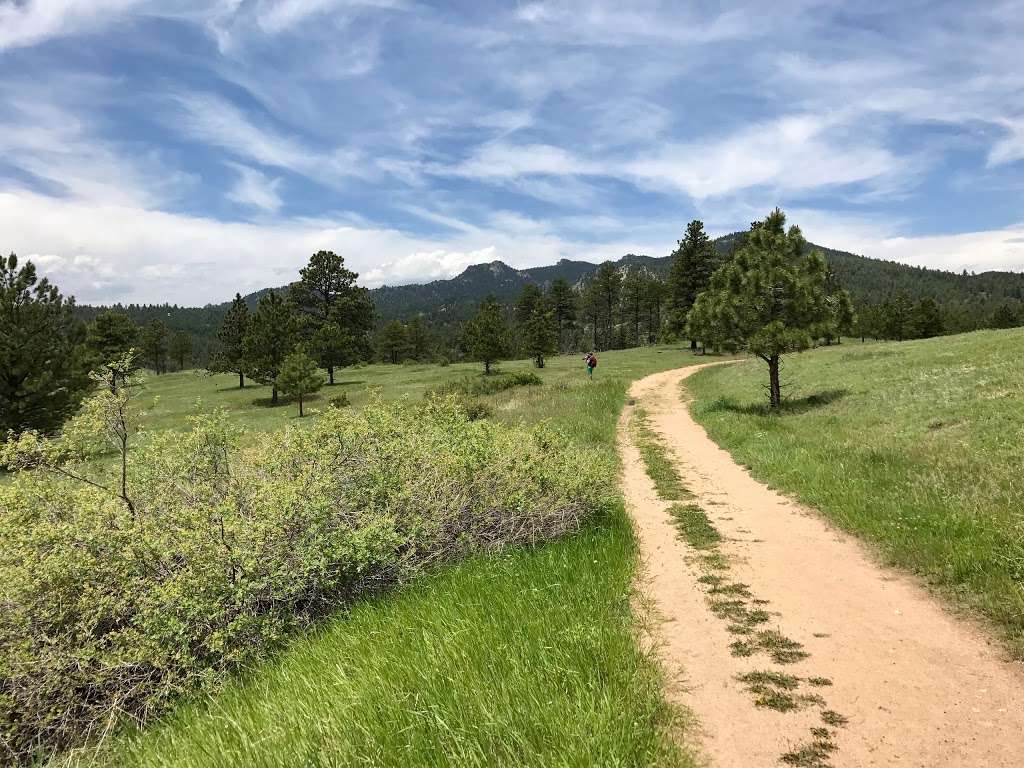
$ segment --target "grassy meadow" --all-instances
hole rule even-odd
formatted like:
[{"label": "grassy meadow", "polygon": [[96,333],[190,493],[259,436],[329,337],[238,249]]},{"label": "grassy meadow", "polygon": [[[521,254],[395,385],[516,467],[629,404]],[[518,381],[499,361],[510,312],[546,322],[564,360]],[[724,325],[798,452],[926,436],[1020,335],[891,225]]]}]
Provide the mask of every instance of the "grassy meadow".
[{"label": "grassy meadow", "polygon": [[1017,656],[1024,656],[1024,468],[1020,446],[1024,445],[1024,328],[897,343],[863,344],[853,341],[785,358],[783,373],[785,407],[779,415],[765,412],[767,367],[759,360],[701,371],[685,383],[696,398],[691,410],[712,436],[760,479],[816,507],[839,526],[872,542],[889,563],[913,571],[958,603],[984,614],[1003,630]]},{"label": "grassy meadow", "polygon": [[[440,570],[400,590],[359,603],[291,643],[285,651],[212,698],[184,703],[160,724],[111,739],[101,751],[75,753],[66,764],[175,767],[324,765],[692,766],[695,762],[674,744],[684,720],[663,701],[659,668],[636,644],[636,616],[631,609],[632,581],[637,555],[630,525],[619,502],[605,519],[575,536],[529,550],[476,558]],[[540,374],[544,385],[520,387],[484,397],[497,421],[530,424],[546,419],[608,463],[607,492],[618,498],[614,433],[629,382],[641,376],[696,361],[683,347],[660,347],[603,353],[593,381],[588,381],[580,358],[552,358]],[[230,376],[205,377],[185,372],[150,378],[141,405],[159,397],[143,418],[148,431],[178,428],[196,410],[226,409],[231,419],[255,432],[295,422],[296,406],[266,407],[269,388],[236,389]],[[345,370],[310,408],[325,407],[327,398],[343,390],[357,409],[377,392],[381,398],[414,397],[444,382],[479,375],[480,365],[374,366]],[[532,370],[528,361],[502,363],[501,370]]]}]

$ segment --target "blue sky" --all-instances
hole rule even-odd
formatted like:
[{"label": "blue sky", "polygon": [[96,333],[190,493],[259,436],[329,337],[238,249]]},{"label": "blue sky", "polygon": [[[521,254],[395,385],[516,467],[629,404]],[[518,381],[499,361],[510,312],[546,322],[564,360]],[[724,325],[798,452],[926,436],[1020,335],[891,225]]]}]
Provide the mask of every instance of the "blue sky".
[{"label": "blue sky", "polygon": [[597,261],[631,252],[666,255],[691,218],[701,218],[714,235],[740,229],[779,204],[812,241],[873,256],[948,269],[1024,269],[1024,2],[690,2],[420,2],[405,0],[0,0],[0,249],[28,256],[78,301],[167,301],[193,306],[289,280],[314,249],[336,249],[370,286],[450,277],[472,263],[500,259],[519,268],[573,258]]}]

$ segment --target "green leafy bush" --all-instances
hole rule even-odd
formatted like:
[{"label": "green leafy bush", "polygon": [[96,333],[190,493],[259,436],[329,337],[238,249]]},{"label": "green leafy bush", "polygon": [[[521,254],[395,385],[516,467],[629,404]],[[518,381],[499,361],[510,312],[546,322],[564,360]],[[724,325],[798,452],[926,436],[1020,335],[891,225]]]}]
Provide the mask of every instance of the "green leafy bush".
[{"label": "green leafy bush", "polygon": [[351,404],[347,392],[342,391],[340,394],[330,397],[328,401],[329,406],[336,408],[348,408]]},{"label": "green leafy bush", "polygon": [[459,393],[471,396],[481,396],[494,394],[513,388],[523,386],[534,386],[543,384],[543,380],[534,372],[511,372],[485,376],[474,376],[450,382],[433,391],[438,394]]},{"label": "green leafy bush", "polygon": [[[572,532],[601,507],[603,460],[573,447],[551,428],[520,429],[471,418],[454,397],[435,397],[419,403],[374,401],[362,412],[330,407],[307,429],[291,428],[246,444],[221,414],[194,420],[188,433],[158,433],[129,451],[122,488],[120,462],[89,462],[84,451],[67,450],[31,434],[4,448],[4,464],[26,467],[0,488],[0,752],[5,763],[27,763],[97,738],[112,725],[126,719],[140,723],[161,712],[178,695],[216,687],[229,672],[252,665],[292,633],[359,596],[412,577],[422,568],[472,553],[534,543]],[[123,389],[100,393],[100,405],[89,411],[94,422],[116,413]],[[70,436],[87,434],[89,425],[70,422]]]}]

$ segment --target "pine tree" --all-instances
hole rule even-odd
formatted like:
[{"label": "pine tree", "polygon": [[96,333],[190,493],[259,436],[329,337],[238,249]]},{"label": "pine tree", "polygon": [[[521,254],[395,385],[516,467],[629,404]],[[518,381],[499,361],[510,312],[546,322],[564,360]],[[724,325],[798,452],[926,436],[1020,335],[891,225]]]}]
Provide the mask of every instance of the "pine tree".
[{"label": "pine tree", "polygon": [[170,337],[169,350],[169,354],[171,358],[177,361],[179,370],[184,370],[186,359],[191,359],[193,351],[193,344],[191,335],[184,331],[177,331]]},{"label": "pine tree", "polygon": [[[672,261],[667,282],[668,324],[669,330],[678,337],[686,331],[687,316],[700,293],[707,289],[717,261],[717,251],[705,232],[701,221],[693,220],[688,225],[684,238],[678,241],[676,250],[672,253]],[[691,338],[690,342],[692,351],[697,349],[697,340]]]},{"label": "pine tree", "polygon": [[637,267],[629,269],[622,281],[621,295],[622,307],[622,316],[628,323],[631,334],[632,346],[639,346],[643,343],[641,333],[641,328],[646,314],[645,297],[647,286],[647,276]]},{"label": "pine tree", "polygon": [[160,319],[154,319],[142,328],[141,335],[141,347],[144,358],[158,375],[166,372],[166,359],[168,348],[168,337],[169,333],[166,325]]},{"label": "pine tree", "polygon": [[407,329],[399,320],[393,320],[382,329],[378,343],[380,358],[393,364],[399,364],[409,354],[410,348]]},{"label": "pine tree", "polygon": [[502,310],[495,297],[490,294],[481,304],[476,314],[466,325],[464,331],[464,341],[471,358],[484,363],[485,375],[490,375],[492,365],[507,355],[508,343],[508,328],[502,315]]},{"label": "pine tree", "polygon": [[517,326],[525,326],[533,317],[535,312],[544,300],[544,295],[540,288],[534,283],[527,283],[523,288],[514,305],[514,317]]},{"label": "pine tree", "polygon": [[572,328],[577,318],[577,306],[578,296],[565,278],[558,278],[550,285],[549,298],[554,316],[556,328],[558,349],[563,351],[566,347],[565,333]]},{"label": "pine tree", "polygon": [[1003,303],[996,308],[987,324],[989,328],[998,329],[1003,329],[1015,327],[1024,323],[1024,314],[1018,317],[1018,313],[1010,303]]},{"label": "pine tree", "polygon": [[367,290],[356,283],[358,275],[345,267],[343,257],[331,251],[317,251],[300,271],[300,280],[290,287],[290,300],[303,318],[299,330],[304,340],[316,342],[310,345],[327,371],[330,384],[334,385],[334,368],[352,364],[368,357],[370,352],[369,336],[374,326],[375,307]]},{"label": "pine tree", "polygon": [[911,324],[914,334],[918,338],[929,338],[941,335],[944,331],[943,320],[938,302],[932,297],[923,297],[916,302],[913,308]]},{"label": "pine tree", "polygon": [[615,331],[618,318],[617,310],[620,304],[622,287],[622,276],[618,269],[613,262],[607,261],[599,265],[592,282],[594,297],[601,315],[600,319],[603,323],[604,329],[602,336],[606,349],[615,346]]},{"label": "pine tree", "polygon": [[240,294],[237,293],[217,333],[219,348],[210,365],[212,371],[227,373],[237,373],[239,378],[239,388],[244,388],[244,378],[247,373],[245,340],[250,328],[250,314],[247,306]]},{"label": "pine tree", "polygon": [[538,302],[531,316],[521,328],[524,348],[529,357],[533,358],[536,368],[545,368],[545,357],[557,351],[557,334],[553,311],[547,308],[545,302]]},{"label": "pine tree", "polygon": [[663,307],[666,294],[666,283],[655,275],[649,275],[644,282],[644,309],[646,316],[647,339],[649,344],[655,344],[660,340],[661,334]]},{"label": "pine tree", "polygon": [[297,320],[294,307],[273,290],[262,296],[252,317],[245,341],[245,366],[250,376],[259,382],[272,386],[272,404],[278,404],[278,391],[276,380],[285,358],[294,351],[298,341]]},{"label": "pine tree", "polygon": [[885,338],[901,341],[914,336],[913,323],[913,305],[907,292],[901,291],[890,299],[885,301],[881,307],[882,323],[882,332]]},{"label": "pine tree", "polygon": [[825,284],[827,265],[819,253],[805,253],[807,244],[797,226],[785,230],[785,215],[777,208],[765,220],[754,225],[745,242],[730,262],[715,272],[707,290],[698,297],[689,316],[691,337],[719,341],[726,349],[744,349],[764,360],[769,368],[769,399],[772,409],[781,406],[780,359],[784,354],[808,348],[822,327],[832,319]]},{"label": "pine tree", "polygon": [[406,325],[406,334],[409,352],[413,359],[420,361],[430,360],[432,356],[432,342],[429,330],[426,326],[421,315],[414,315]]},{"label": "pine tree", "polygon": [[75,410],[90,386],[87,355],[83,346],[84,330],[72,317],[73,298],[65,299],[46,278],[38,279],[34,264],[30,260],[20,267],[16,256],[12,254],[5,259],[0,256],[0,440],[5,439],[9,430],[19,433],[30,428],[48,433],[56,430]]},{"label": "pine tree", "polygon": [[307,396],[320,390],[324,383],[324,379],[315,361],[302,351],[295,351],[289,355],[282,361],[280,370],[275,380],[276,388],[288,396],[294,396],[298,399],[299,418],[304,416],[303,406],[304,400]]},{"label": "pine tree", "polygon": [[87,326],[85,343],[93,358],[95,369],[123,356],[138,343],[139,329],[126,313],[113,309],[107,309],[97,315]]}]

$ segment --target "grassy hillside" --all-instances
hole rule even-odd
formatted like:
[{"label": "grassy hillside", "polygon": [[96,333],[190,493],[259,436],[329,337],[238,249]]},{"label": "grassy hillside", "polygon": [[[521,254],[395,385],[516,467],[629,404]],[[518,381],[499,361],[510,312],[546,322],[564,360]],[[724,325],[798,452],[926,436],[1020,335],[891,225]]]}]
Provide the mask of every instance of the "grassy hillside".
[{"label": "grassy hillside", "polygon": [[[682,724],[661,698],[659,669],[637,646],[630,596],[637,551],[621,504],[605,520],[577,536],[528,551],[475,559],[443,570],[407,588],[360,604],[295,642],[281,655],[214,699],[184,705],[163,724],[113,742],[101,756],[79,755],[77,765],[191,766],[391,765],[688,766],[694,763],[666,738]],[[594,382],[587,381],[580,359],[556,358],[541,372],[544,385],[511,389],[486,398],[498,421],[531,423],[547,418],[577,441],[603,454],[615,466],[614,429],[628,383],[637,377],[694,361],[687,350],[662,347],[604,354]],[[151,379],[151,394],[160,394],[159,405],[147,417],[149,429],[174,428],[202,394],[201,409],[226,406],[234,419],[258,432],[294,418],[295,407],[252,406],[252,401],[267,396],[265,389],[230,390],[228,376],[210,381],[187,373]],[[346,372],[344,388],[357,408],[375,386],[385,397],[420,396],[426,388],[477,373],[477,367],[373,366]],[[617,495],[615,473],[608,473],[607,491]],[[528,369],[527,362],[504,363],[504,369]]]},{"label": "grassy hillside", "polygon": [[989,331],[897,344],[845,344],[787,358],[783,374],[789,403],[783,413],[770,416],[763,411],[765,367],[760,361],[702,371],[686,383],[696,396],[692,411],[713,437],[760,478],[814,505],[837,524],[874,542],[889,562],[916,572],[958,602],[983,612],[1003,629],[1018,654],[1024,655],[1024,487],[1021,477],[1021,447],[1024,442],[1024,330]]}]

